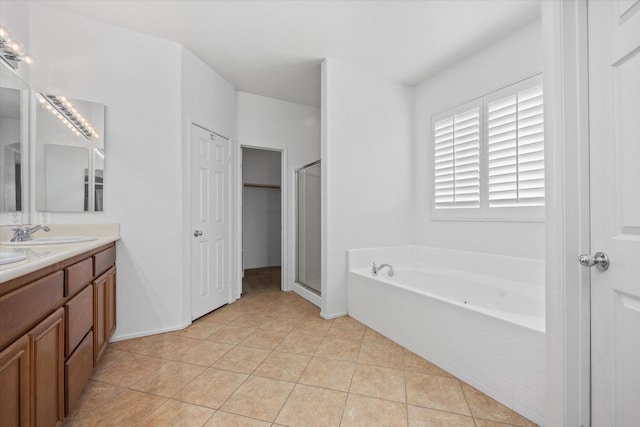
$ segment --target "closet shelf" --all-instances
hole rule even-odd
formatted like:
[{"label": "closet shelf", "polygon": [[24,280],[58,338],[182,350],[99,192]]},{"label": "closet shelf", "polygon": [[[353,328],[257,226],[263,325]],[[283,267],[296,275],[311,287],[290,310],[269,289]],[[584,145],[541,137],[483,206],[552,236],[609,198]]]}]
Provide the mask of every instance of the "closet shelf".
[{"label": "closet shelf", "polygon": [[262,188],[279,189],[282,187],[279,185],[259,184],[245,183],[244,183],[243,186],[245,187]]}]

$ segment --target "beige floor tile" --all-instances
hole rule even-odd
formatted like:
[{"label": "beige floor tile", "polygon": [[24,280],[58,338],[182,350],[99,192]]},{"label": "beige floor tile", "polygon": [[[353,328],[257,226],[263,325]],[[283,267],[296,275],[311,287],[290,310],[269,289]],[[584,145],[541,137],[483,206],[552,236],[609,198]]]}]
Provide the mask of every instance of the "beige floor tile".
[{"label": "beige floor tile", "polygon": [[175,335],[192,338],[199,339],[205,339],[209,336],[214,332],[223,327],[223,325],[197,320],[186,328],[178,331],[171,332],[170,335]]},{"label": "beige floor tile", "polygon": [[107,401],[96,410],[82,414],[70,421],[67,425],[75,427],[100,427],[104,426],[121,427],[134,426],[166,401],[168,399],[154,395],[131,390],[124,390],[115,397]]},{"label": "beige floor tile", "polygon": [[406,402],[405,383],[405,375],[404,370],[395,369],[363,364],[357,364],[351,383],[349,392],[357,394],[405,403]]},{"label": "beige floor tile", "polygon": [[251,328],[235,326],[231,325],[227,325],[222,328],[216,331],[206,339],[213,342],[219,342],[223,343],[234,344],[234,345],[239,343],[252,333],[254,332],[255,328]]},{"label": "beige floor tile", "polygon": [[274,350],[280,343],[288,334],[287,332],[267,330],[265,329],[257,329],[249,335],[238,345],[247,347],[260,348],[268,350]]},{"label": "beige floor tile", "polygon": [[375,335],[369,334],[368,336],[365,332],[363,339],[363,344],[372,345],[383,349],[402,350],[404,354],[404,348],[395,342],[381,335]]},{"label": "beige floor tile", "polygon": [[185,403],[173,400],[168,400],[139,423],[136,427],[201,427],[215,412],[215,410]]},{"label": "beige floor tile", "polygon": [[478,427],[517,427],[513,425],[486,420],[484,420],[479,418],[475,418],[474,420],[475,422],[475,426]]},{"label": "beige floor tile", "polygon": [[115,342],[110,344],[107,350],[111,349],[114,350],[125,351],[134,353],[147,354],[150,347],[158,342],[162,339],[162,335],[153,335],[126,340]]},{"label": "beige floor tile", "polygon": [[227,307],[222,307],[198,319],[198,321],[210,322],[218,324],[228,324],[232,321],[241,316],[244,313],[240,312],[231,310],[222,310]]},{"label": "beige floor tile", "polygon": [[365,326],[365,331],[364,336],[366,337],[370,337],[385,338],[383,335],[374,330],[370,328]]},{"label": "beige floor tile", "polygon": [[412,405],[434,409],[466,415],[471,415],[467,402],[461,388],[460,383],[457,379],[433,375],[406,372],[406,379],[407,402]]},{"label": "beige floor tile", "polygon": [[414,353],[406,349],[405,348],[404,355],[405,369],[412,372],[417,372],[443,376],[452,377],[449,373],[434,364]]},{"label": "beige floor tile", "polygon": [[359,342],[335,338],[330,338],[326,337],[321,343],[316,351],[315,356],[348,361],[357,361],[361,346]]},{"label": "beige floor tile", "polygon": [[304,319],[306,315],[310,313],[311,309],[288,306],[284,306],[276,308],[271,312],[273,316],[286,318],[293,320],[300,320]]},{"label": "beige floor tile", "polygon": [[287,319],[279,317],[268,317],[270,318],[261,324],[260,328],[265,329],[284,332],[290,332],[294,329],[295,325],[294,323]]},{"label": "beige floor tile", "polygon": [[255,371],[253,375],[275,379],[284,381],[295,382],[299,379],[302,373],[312,357],[308,356],[274,351],[269,355]]},{"label": "beige floor tile", "polygon": [[324,337],[327,333],[331,326],[332,321],[326,320],[305,319],[296,323],[296,326],[292,332],[297,334],[310,335]]},{"label": "beige floor tile", "polygon": [[344,409],[347,396],[347,393],[330,390],[297,384],[275,421],[278,424],[294,427],[315,427],[338,426]]},{"label": "beige floor tile", "polygon": [[355,363],[352,362],[314,357],[310,361],[298,382],[303,384],[332,389],[340,391],[348,391],[355,368]]},{"label": "beige floor tile", "polygon": [[283,339],[276,349],[279,351],[293,353],[308,355],[313,355],[320,344],[323,338],[314,336],[297,334],[291,333]]},{"label": "beige floor tile", "polygon": [[409,404],[408,409],[409,427],[476,427],[473,418],[466,416],[430,409],[412,406]]},{"label": "beige floor tile", "polygon": [[270,319],[270,317],[264,314],[246,313],[241,316],[235,319],[229,323],[231,325],[245,327],[253,328],[257,328],[261,326],[264,322]]},{"label": "beige floor tile", "polygon": [[492,421],[526,427],[534,426],[536,425],[524,417],[470,386],[462,382],[462,389],[467,400],[472,413],[474,417]]},{"label": "beige floor tile", "polygon": [[203,427],[269,427],[271,423],[234,414],[227,413],[219,410]]},{"label": "beige floor tile", "polygon": [[71,419],[81,413],[93,411],[111,399],[115,397],[125,389],[111,384],[90,380],[87,384],[80,398],[76,403],[71,414]]},{"label": "beige floor tile", "polygon": [[342,317],[338,317],[333,320],[333,325],[334,327],[357,328],[365,328],[365,326],[361,323],[355,319],[349,316],[340,316]]},{"label": "beige floor tile", "polygon": [[234,393],[247,378],[247,375],[213,368],[209,368],[203,373],[175,394],[172,398],[185,402],[210,408],[217,409]]},{"label": "beige floor tile", "polygon": [[123,387],[128,387],[156,371],[166,364],[171,362],[165,360],[138,354],[132,354],[128,357],[117,364],[111,365],[103,369],[98,368],[93,374],[92,379],[99,381],[104,382]]},{"label": "beige floor tile", "polygon": [[207,341],[202,341],[201,343],[191,348],[182,355],[180,361],[203,366],[210,366],[235,346],[230,344]]},{"label": "beige floor tile", "polygon": [[156,371],[129,387],[132,389],[159,395],[166,397],[170,397],[203,372],[206,368],[201,366],[177,362],[169,362]]},{"label": "beige floor tile", "polygon": [[342,421],[340,425],[344,427],[369,427],[373,425],[377,427],[407,427],[407,410],[405,404],[350,394],[343,414]]},{"label": "beige floor tile", "polygon": [[156,342],[143,351],[141,351],[142,354],[151,355],[155,357],[173,360],[179,360],[188,350],[201,342],[201,340],[192,338],[169,334],[161,334]]},{"label": "beige floor tile", "polygon": [[246,380],[234,394],[225,402],[221,408],[223,411],[246,416],[263,420],[273,422],[289,395],[294,386],[293,383],[286,382],[265,378],[252,376]]},{"label": "beige floor tile", "polygon": [[269,350],[260,349],[245,347],[235,347],[228,352],[212,365],[212,367],[248,374],[254,371],[264,360],[270,353]]},{"label": "beige floor tile", "polygon": [[328,338],[334,338],[362,343],[364,335],[365,328],[363,325],[357,326],[350,326],[346,325],[342,326],[336,326],[335,320],[334,323],[328,332],[326,336]]},{"label": "beige floor tile", "polygon": [[391,345],[381,345],[365,342],[361,345],[358,357],[358,362],[393,368],[404,369],[404,352],[402,348]]}]

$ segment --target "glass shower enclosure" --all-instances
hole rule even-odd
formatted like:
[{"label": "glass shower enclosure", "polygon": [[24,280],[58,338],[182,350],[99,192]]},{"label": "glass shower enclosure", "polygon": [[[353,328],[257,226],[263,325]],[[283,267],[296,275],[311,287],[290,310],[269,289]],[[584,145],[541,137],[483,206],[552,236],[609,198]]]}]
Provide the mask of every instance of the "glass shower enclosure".
[{"label": "glass shower enclosure", "polygon": [[296,170],[296,182],[297,204],[296,208],[297,240],[296,281],[318,295],[321,294],[321,176],[320,160]]}]

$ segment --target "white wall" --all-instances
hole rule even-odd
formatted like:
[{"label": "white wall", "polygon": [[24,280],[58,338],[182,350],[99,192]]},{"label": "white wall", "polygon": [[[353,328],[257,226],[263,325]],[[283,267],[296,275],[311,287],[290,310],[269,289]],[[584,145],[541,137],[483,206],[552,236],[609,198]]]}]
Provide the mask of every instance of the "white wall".
[{"label": "white wall", "polygon": [[283,178],[283,188],[288,190],[286,194],[282,193],[287,211],[282,213],[288,218],[285,232],[289,251],[285,254],[287,266],[286,276],[290,286],[295,278],[295,224],[294,169],[320,159],[320,109],[237,91],[237,142],[244,146],[282,150],[286,150],[286,174]]},{"label": "white wall", "polygon": [[[243,269],[249,269],[281,265],[281,188],[270,188],[250,187],[244,186],[243,191],[243,225],[242,229],[243,245]],[[244,184],[255,184],[281,186],[281,151],[261,150],[243,148],[242,153],[242,180]]]},{"label": "white wall", "polygon": [[417,243],[426,245],[540,259],[544,259],[544,222],[443,221],[430,219],[433,181],[433,143],[431,135],[431,116],[542,71],[543,67],[541,23],[537,21],[432,77],[416,87],[414,115],[415,154],[413,168],[415,172],[416,227],[415,232]]},{"label": "white wall", "polygon": [[413,186],[414,176],[412,168],[413,147],[411,122],[412,116],[412,89],[408,87],[327,58],[323,64],[323,92],[322,183],[323,187],[322,208],[323,250],[322,313],[326,318],[346,313],[347,307],[346,279],[347,249],[408,244],[413,242]]},{"label": "white wall", "polygon": [[183,264],[180,250],[183,236],[182,227],[181,66],[181,49],[179,45],[35,4],[30,4],[31,50],[36,60],[31,70],[31,84],[33,89],[106,104],[105,133],[105,209],[103,213],[51,214],[52,223],[120,223],[121,240],[118,244],[118,325],[115,335],[116,339],[180,327],[183,323]]}]

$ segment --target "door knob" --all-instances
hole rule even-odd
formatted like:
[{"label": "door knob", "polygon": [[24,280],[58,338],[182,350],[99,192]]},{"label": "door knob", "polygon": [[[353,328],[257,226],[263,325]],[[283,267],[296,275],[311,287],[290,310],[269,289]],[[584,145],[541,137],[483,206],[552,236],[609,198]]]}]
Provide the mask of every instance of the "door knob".
[{"label": "door knob", "polygon": [[580,255],[577,260],[584,266],[589,267],[596,266],[600,271],[604,271],[608,269],[610,264],[610,260],[607,254],[603,252],[596,252],[593,256],[589,255]]},{"label": "door knob", "polygon": [[195,237],[198,237],[202,235],[203,234],[202,231],[198,230],[195,230],[193,234],[194,234]]}]

